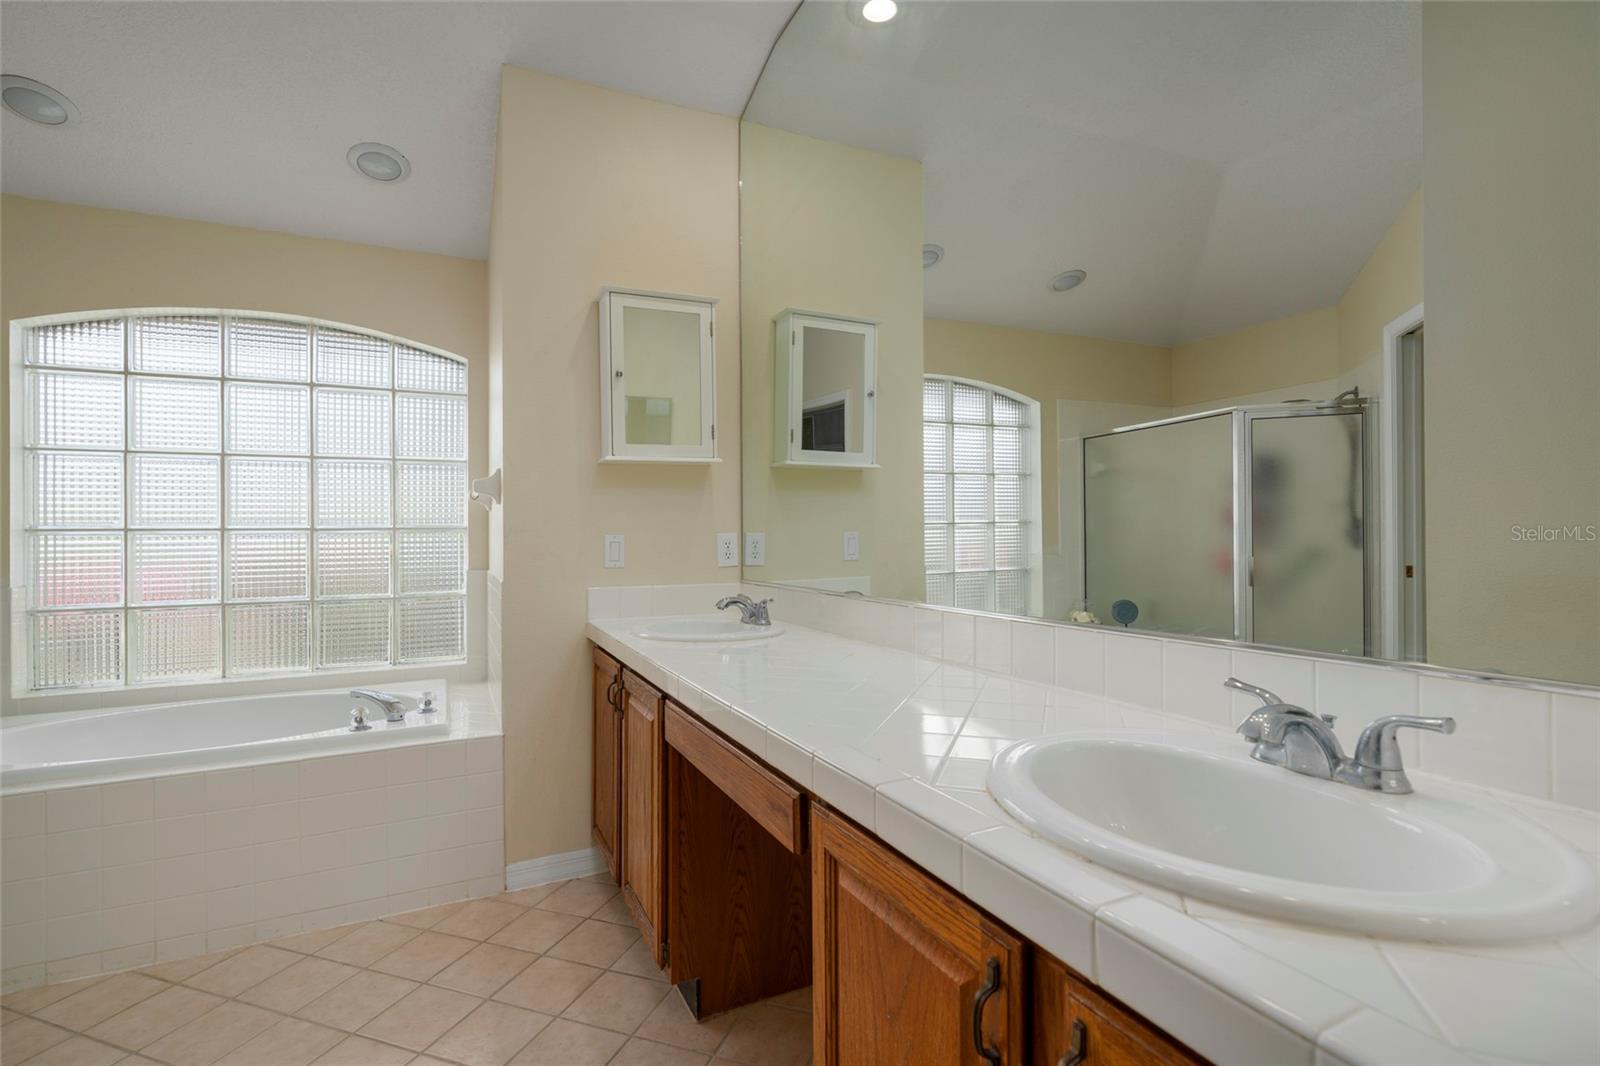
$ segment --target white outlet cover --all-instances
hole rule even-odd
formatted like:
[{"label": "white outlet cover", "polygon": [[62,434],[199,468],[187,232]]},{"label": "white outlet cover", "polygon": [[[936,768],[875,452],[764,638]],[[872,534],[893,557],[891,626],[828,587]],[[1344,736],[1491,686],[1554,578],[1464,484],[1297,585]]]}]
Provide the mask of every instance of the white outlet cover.
[{"label": "white outlet cover", "polygon": [[860,533],[855,531],[848,531],[843,534],[843,561],[858,561],[860,557]]},{"label": "white outlet cover", "polygon": [[738,533],[718,533],[716,537],[716,558],[718,567],[733,567],[739,565]]},{"label": "white outlet cover", "polygon": [[745,537],[744,564],[750,566],[760,566],[765,564],[765,533],[746,532]]},{"label": "white outlet cover", "polygon": [[625,539],[623,534],[604,534],[604,568],[623,568],[625,564]]}]

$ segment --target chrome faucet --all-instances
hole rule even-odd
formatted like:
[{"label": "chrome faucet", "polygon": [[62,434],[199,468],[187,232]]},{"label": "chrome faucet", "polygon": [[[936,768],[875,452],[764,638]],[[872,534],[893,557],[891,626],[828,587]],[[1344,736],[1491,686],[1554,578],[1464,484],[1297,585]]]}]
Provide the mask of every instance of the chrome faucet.
[{"label": "chrome faucet", "polygon": [[742,594],[737,594],[716,601],[715,608],[720,611],[732,607],[738,607],[741,614],[741,620],[746,624],[757,626],[770,626],[771,623],[767,605],[774,601],[770,598],[759,601],[755,601]]},{"label": "chrome faucet", "polygon": [[1307,775],[1389,794],[1407,794],[1413,791],[1403,767],[1396,734],[1400,728],[1418,728],[1450,735],[1455,729],[1454,718],[1393,715],[1378,718],[1360,733],[1354,754],[1347,758],[1333,729],[1335,716],[1319,715],[1287,702],[1268,690],[1229,676],[1223,686],[1255,695],[1264,704],[1245,718],[1236,731],[1255,745],[1250,756],[1259,761]]},{"label": "chrome faucet", "polygon": [[392,722],[403,721],[406,711],[402,698],[394,694],[370,688],[351,689],[349,694],[351,698],[368,701],[376,708],[384,713],[387,721]]}]

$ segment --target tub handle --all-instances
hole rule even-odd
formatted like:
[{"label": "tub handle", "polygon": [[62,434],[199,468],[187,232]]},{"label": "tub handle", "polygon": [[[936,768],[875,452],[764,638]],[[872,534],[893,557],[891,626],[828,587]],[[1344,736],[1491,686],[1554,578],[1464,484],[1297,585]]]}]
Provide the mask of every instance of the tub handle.
[{"label": "tub handle", "polygon": [[356,732],[370,730],[371,728],[367,721],[364,707],[359,705],[350,710],[350,715],[352,722],[350,730]]}]

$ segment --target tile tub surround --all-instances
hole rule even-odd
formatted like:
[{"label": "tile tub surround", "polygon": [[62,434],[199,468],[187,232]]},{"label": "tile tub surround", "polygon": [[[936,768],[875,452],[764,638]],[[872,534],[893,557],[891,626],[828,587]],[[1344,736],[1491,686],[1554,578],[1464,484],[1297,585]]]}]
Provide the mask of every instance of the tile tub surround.
[{"label": "tile tub surround", "polygon": [[504,890],[502,752],[500,725],[484,684],[451,686],[451,731],[437,742],[0,797],[0,962],[6,991],[213,952],[267,939]]},{"label": "tile tub surround", "polygon": [[803,1066],[810,1054],[810,989],[803,989],[696,1024],[643,947],[613,882],[603,874],[465,903],[455,903],[111,976],[25,990],[4,997],[3,1031],[7,1064],[159,1062],[184,1066],[212,1061],[235,1066],[458,1064],[465,1066],[576,1066],[607,1063],[705,1066],[706,1062]]},{"label": "tile tub surround", "polygon": [[[774,641],[720,647],[641,640],[635,620],[594,619],[587,632],[600,646],[732,738],[1184,1042],[1218,1062],[1365,1064],[1504,1061],[1567,1063],[1600,1059],[1593,1005],[1600,997],[1600,928],[1562,940],[1495,947],[1435,946],[1327,932],[1236,913],[1121,876],[1029,834],[982,791],[987,758],[1012,740],[1082,728],[1149,728],[1230,733],[1233,711],[1212,706],[1213,722],[953,664],[923,655],[817,631],[788,611],[789,631]],[[1502,803],[1562,836],[1600,865],[1600,819],[1593,812],[1456,783],[1419,771],[1418,788],[1468,791],[1481,801]],[[884,623],[883,604],[844,600],[861,613],[846,623],[866,628]],[[931,631],[920,611],[910,615],[904,640],[911,644]]]}]

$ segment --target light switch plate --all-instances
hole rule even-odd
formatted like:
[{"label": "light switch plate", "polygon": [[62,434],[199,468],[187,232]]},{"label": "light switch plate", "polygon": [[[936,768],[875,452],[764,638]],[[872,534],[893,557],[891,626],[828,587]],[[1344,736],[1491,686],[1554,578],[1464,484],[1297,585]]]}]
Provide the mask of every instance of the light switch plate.
[{"label": "light switch plate", "polygon": [[738,533],[718,533],[716,537],[716,559],[718,567],[733,567],[739,565]]},{"label": "light switch plate", "polygon": [[855,531],[848,531],[843,533],[843,561],[858,561],[860,557],[860,533]]},{"label": "light switch plate", "polygon": [[623,568],[625,563],[625,550],[624,535],[618,534],[604,534],[604,568]]},{"label": "light switch plate", "polygon": [[765,564],[765,533],[746,532],[744,542],[744,564],[748,566],[760,566]]}]

